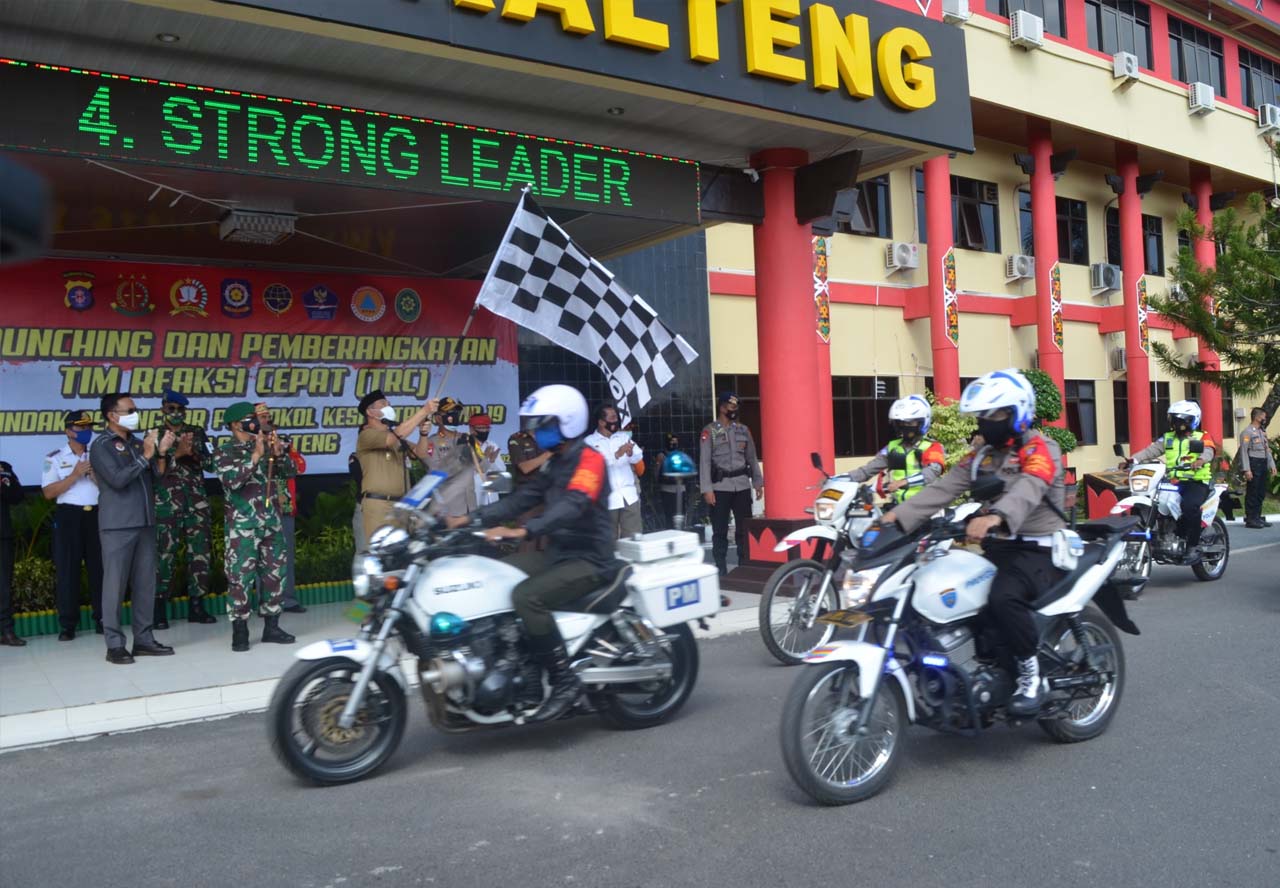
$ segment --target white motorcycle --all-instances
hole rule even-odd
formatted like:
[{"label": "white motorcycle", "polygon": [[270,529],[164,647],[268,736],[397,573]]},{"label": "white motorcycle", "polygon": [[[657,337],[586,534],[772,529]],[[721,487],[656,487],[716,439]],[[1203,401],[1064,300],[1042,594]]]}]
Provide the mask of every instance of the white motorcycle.
[{"label": "white motorcycle", "polygon": [[[905,535],[894,526],[867,531],[854,563],[863,578],[852,606],[819,618],[837,626],[859,629],[858,640],[836,641],[812,650],[786,701],[781,726],[782,751],[788,773],[811,798],[826,805],[850,804],[873,796],[886,786],[903,755],[908,725],[914,722],[944,732],[971,735],[1010,718],[1005,708],[1015,687],[1016,668],[1012,656],[982,615],[996,567],[980,555],[949,545],[965,535],[964,520],[974,507],[970,504]],[[1037,722],[1052,739],[1066,743],[1087,740],[1102,734],[1115,714],[1125,683],[1125,660],[1117,626],[1136,635],[1117,589],[1107,581],[1125,551],[1124,537],[1138,522],[1128,517],[1112,517],[1057,534],[1055,563],[1075,564],[1067,574],[1032,603],[1040,633],[1039,655],[1045,694]],[[999,491],[993,491],[977,498],[992,499]]]},{"label": "white motorcycle", "polygon": [[812,558],[793,558],[777,568],[770,576],[762,592],[758,615],[761,638],[772,655],[786,666],[800,664],[813,649],[829,642],[837,628],[834,624],[818,621],[822,615],[839,610],[856,591],[859,577],[852,564],[861,534],[880,518],[881,511],[874,498],[872,484],[851,481],[846,475],[827,476],[819,454],[813,453],[810,457],[815,468],[823,474],[824,480],[812,510],[816,523],[792,532],[775,546],[774,552],[785,552],[812,544],[814,549]]},{"label": "white motorcycle", "polygon": [[[357,557],[353,572],[355,593],[370,608],[358,636],[317,642],[304,647],[277,686],[267,715],[274,753],[291,772],[319,784],[338,784],[362,778],[380,767],[396,750],[408,718],[402,657],[412,657],[429,719],[436,728],[453,733],[525,723],[547,696],[544,672],[530,657],[520,624],[512,611],[512,590],[526,575],[505,562],[463,550],[484,546],[473,529],[447,530],[425,510],[445,475],[435,472],[422,480],[397,505],[393,521],[373,534],[367,555]],[[671,718],[686,701],[696,682],[700,657],[689,622],[714,615],[721,603],[716,568],[704,563],[699,539],[692,533],[667,531],[620,542],[618,565],[602,575],[600,588],[554,614],[573,666],[587,691],[576,710],[596,712],[610,726],[626,729],[650,727]]]},{"label": "white motorcycle", "polygon": [[[1167,481],[1167,468],[1162,460],[1135,464],[1129,468],[1128,481],[1130,495],[1119,501],[1111,510],[1112,515],[1131,515],[1141,522],[1131,534],[1122,560],[1117,570],[1116,579],[1132,588],[1131,597],[1136,597],[1150,578],[1153,563],[1182,565],[1187,543],[1176,530],[1182,509],[1178,485]],[[1201,525],[1203,529],[1200,542],[1201,560],[1191,566],[1196,577],[1203,581],[1218,580],[1224,575],[1230,555],[1230,539],[1225,521],[1217,514],[1224,507],[1229,511],[1235,506],[1226,484],[1211,484],[1211,492],[1201,508]],[[1203,451],[1203,442],[1193,441],[1186,459],[1192,460]]]}]

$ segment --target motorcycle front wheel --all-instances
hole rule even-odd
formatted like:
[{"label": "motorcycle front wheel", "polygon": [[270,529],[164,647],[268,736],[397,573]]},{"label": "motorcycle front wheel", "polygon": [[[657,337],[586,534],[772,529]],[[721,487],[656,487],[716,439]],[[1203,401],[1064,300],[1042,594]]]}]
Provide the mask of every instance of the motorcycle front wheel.
[{"label": "motorcycle front wheel", "polygon": [[[1111,622],[1096,606],[1089,605],[1078,616],[1080,636],[1074,634],[1064,619],[1056,626],[1051,637],[1053,652],[1060,662],[1074,664],[1065,674],[1087,670],[1080,644],[1081,638],[1091,650],[1094,662],[1099,671],[1110,674],[1110,678],[1098,688],[1076,692],[1058,715],[1037,721],[1042,730],[1058,743],[1073,743],[1093,739],[1104,732],[1115,715],[1125,684],[1126,670],[1123,647],[1119,633]],[[1060,671],[1050,667],[1045,678],[1051,678]]]},{"label": "motorcycle front wheel", "polygon": [[835,625],[815,622],[817,615],[838,610],[839,606],[833,582],[824,594],[818,599],[827,568],[819,562],[809,559],[789,561],[775,570],[766,583],[759,606],[759,626],[762,639],[769,652],[784,665],[798,665],[815,648],[829,641],[835,631]]},{"label": "motorcycle front wheel", "polygon": [[670,677],[662,681],[647,683],[621,684],[612,689],[591,695],[602,720],[611,727],[626,730],[649,728],[668,720],[684,705],[695,685],[699,668],[699,654],[696,640],[688,624],[681,624],[666,628],[662,632],[675,637],[665,651],[673,669]]},{"label": "motorcycle front wheel", "polygon": [[338,722],[359,674],[360,666],[349,659],[337,657],[314,661],[297,661],[282,678],[275,689],[268,713],[268,731],[273,751],[282,764],[295,775],[323,786],[347,783],[363,778],[384,764],[400,743],[407,721],[407,702],[398,681],[383,671],[374,673],[352,727],[344,730]]},{"label": "motorcycle front wheel", "polygon": [[857,732],[858,719],[867,703],[858,693],[858,667],[846,661],[805,668],[791,689],[784,710],[781,727],[781,745],[786,768],[797,785],[814,800],[823,805],[843,805],[859,802],[877,794],[889,783],[903,754],[908,720],[904,700],[897,682],[882,681],[864,731]]},{"label": "motorcycle front wheel", "polygon": [[1225,523],[1221,517],[1215,517],[1212,525],[1203,532],[1200,543],[1202,552],[1206,549],[1213,553],[1212,556],[1202,556],[1202,560],[1192,566],[1194,575],[1202,581],[1212,581],[1220,579],[1225,573],[1230,554],[1230,540]]}]

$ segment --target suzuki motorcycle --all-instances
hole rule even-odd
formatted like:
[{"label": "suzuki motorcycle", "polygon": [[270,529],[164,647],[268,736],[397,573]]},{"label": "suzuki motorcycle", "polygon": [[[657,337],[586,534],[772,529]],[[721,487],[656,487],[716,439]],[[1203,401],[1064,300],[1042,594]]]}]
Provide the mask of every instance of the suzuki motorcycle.
[{"label": "suzuki motorcycle", "polygon": [[[1181,499],[1177,484],[1166,481],[1167,467],[1162,460],[1131,465],[1128,476],[1130,495],[1119,501],[1111,510],[1112,515],[1131,515],[1140,522],[1129,538],[1124,555],[1117,570],[1116,578],[1132,587],[1131,597],[1136,597],[1150,578],[1153,563],[1182,565],[1187,543],[1176,529],[1181,513]],[[1211,484],[1211,492],[1201,509],[1202,536],[1200,542],[1201,560],[1190,566],[1196,577],[1204,582],[1220,579],[1225,573],[1230,554],[1230,540],[1225,521],[1218,514],[1221,507],[1230,515],[1237,503],[1228,492],[1227,484]],[[1193,441],[1190,445],[1192,452],[1183,458],[1190,461],[1203,451],[1203,442]]]},{"label": "suzuki motorcycle", "polygon": [[[512,588],[526,577],[520,570],[479,552],[493,552],[473,528],[449,530],[426,510],[444,473],[431,473],[398,502],[392,522],[372,534],[367,555],[357,556],[353,572],[355,594],[369,609],[357,637],[332,639],[305,646],[277,686],[268,713],[269,734],[276,756],[294,774],[320,784],[342,784],[371,774],[394,753],[409,718],[402,662],[411,662],[430,722],[450,734],[525,723],[547,696],[545,673],[531,658],[521,625],[512,610]],[[575,712],[595,712],[610,726],[627,729],[651,727],[672,717],[689,697],[698,676],[699,653],[689,622],[713,615],[721,604],[716,568],[705,564],[699,539],[692,533],[667,531],[622,541],[618,553],[626,559],[602,574],[600,587],[554,615],[585,692]]]},{"label": "suzuki motorcycle", "polygon": [[816,523],[792,532],[775,546],[774,552],[783,552],[810,543],[815,544],[814,557],[789,560],[775,570],[766,583],[759,606],[759,625],[761,637],[770,653],[784,665],[798,665],[815,648],[829,641],[836,631],[836,625],[819,621],[819,617],[847,605],[847,599],[857,593],[860,575],[850,567],[862,532],[880,518],[881,510],[875,502],[872,484],[851,481],[846,475],[831,476],[826,473],[818,453],[811,453],[813,467],[823,474],[824,480],[812,510]]},{"label": "suzuki motorcycle", "polygon": [[[864,578],[853,606],[819,618],[838,626],[859,629],[858,640],[838,641],[813,649],[786,702],[781,725],[782,752],[788,773],[813,800],[826,805],[850,804],[872,797],[887,785],[902,758],[911,722],[945,732],[973,735],[1000,722],[1013,722],[1005,708],[1016,686],[1016,663],[982,613],[997,568],[979,554],[948,545],[965,536],[963,513],[949,512],[907,535],[894,526],[868,530],[854,562]],[[1117,589],[1107,581],[1125,552],[1125,537],[1138,523],[1130,517],[1110,517],[1058,533],[1063,557],[1075,557],[1075,567],[1032,603],[1040,633],[1039,652],[1044,695],[1037,722],[1052,739],[1067,744],[1101,735],[1114,716],[1125,684],[1125,659],[1117,628],[1136,634]]]}]

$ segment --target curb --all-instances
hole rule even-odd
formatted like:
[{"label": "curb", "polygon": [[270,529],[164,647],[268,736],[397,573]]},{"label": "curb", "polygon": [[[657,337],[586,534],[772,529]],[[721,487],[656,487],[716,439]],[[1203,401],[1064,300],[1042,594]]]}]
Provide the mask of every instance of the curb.
[{"label": "curb", "polygon": [[[65,742],[88,740],[100,736],[223,718],[267,709],[278,678],[272,678],[219,686],[165,693],[114,701],[0,716],[0,753]],[[711,639],[756,630],[758,613],[753,606],[724,611],[712,621],[712,627],[705,631],[695,626],[694,635],[700,639]],[[404,672],[410,688],[417,688],[418,676],[411,668]],[[412,662],[412,657],[401,662]]]},{"label": "curb", "polygon": [[[1280,526],[1280,513],[1272,513],[1261,516],[1263,519],[1273,522],[1273,526]],[[1229,526],[1243,526],[1245,518],[1237,518],[1224,522]]]}]

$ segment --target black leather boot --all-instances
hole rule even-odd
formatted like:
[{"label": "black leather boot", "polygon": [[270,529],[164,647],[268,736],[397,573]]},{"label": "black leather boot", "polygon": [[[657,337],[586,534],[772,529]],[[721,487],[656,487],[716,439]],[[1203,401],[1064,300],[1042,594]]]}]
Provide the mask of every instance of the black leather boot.
[{"label": "black leather boot", "polygon": [[236,652],[243,652],[249,650],[249,641],[248,624],[247,620],[235,619],[232,622],[233,639],[232,637],[232,650]]},{"label": "black leather boot", "polygon": [[217,623],[216,618],[205,609],[203,598],[194,598],[189,601],[188,621],[193,623],[208,624]]},{"label": "black leather boot", "polygon": [[171,627],[167,619],[167,599],[157,595],[154,602],[153,621],[152,629],[157,630],[166,630]]},{"label": "black leather boot", "polygon": [[534,636],[529,638],[530,648],[535,660],[546,670],[550,687],[547,697],[532,718],[534,722],[550,721],[562,717],[575,705],[583,691],[583,685],[571,666],[565,646],[558,635],[548,636]]},{"label": "black leather boot", "polygon": [[264,623],[264,628],[262,636],[262,642],[267,643],[292,644],[296,640],[294,636],[286,632],[279,627],[279,615],[268,615],[263,617]]}]

